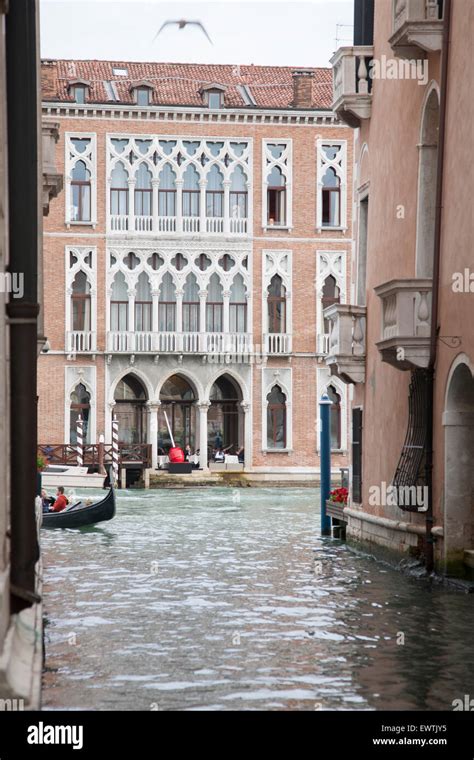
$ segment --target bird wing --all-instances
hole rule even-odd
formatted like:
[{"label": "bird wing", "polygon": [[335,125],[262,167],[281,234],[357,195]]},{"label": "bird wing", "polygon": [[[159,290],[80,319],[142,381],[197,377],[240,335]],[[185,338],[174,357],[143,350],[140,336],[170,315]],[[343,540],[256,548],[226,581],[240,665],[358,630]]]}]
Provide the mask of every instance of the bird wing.
[{"label": "bird wing", "polygon": [[201,29],[211,44],[213,44],[213,43],[202,22],[198,21],[188,21],[190,22],[186,22],[191,25],[195,25],[201,28]]},{"label": "bird wing", "polygon": [[166,26],[171,25],[175,25],[179,22],[171,20],[170,20],[166,21],[165,21],[160,28],[153,39],[153,43],[159,35]]}]

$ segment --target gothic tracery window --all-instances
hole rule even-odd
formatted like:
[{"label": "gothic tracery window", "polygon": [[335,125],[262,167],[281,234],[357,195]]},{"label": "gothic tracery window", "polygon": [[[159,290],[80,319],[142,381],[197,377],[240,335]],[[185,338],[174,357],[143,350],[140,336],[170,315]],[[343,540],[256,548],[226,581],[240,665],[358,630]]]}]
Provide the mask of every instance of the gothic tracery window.
[{"label": "gothic tracery window", "polygon": [[166,272],[161,283],[159,295],[159,321],[158,330],[164,332],[174,332],[176,329],[176,289],[171,274]]},{"label": "gothic tracery window", "polygon": [[160,182],[159,187],[158,199],[159,215],[163,217],[174,217],[176,214],[176,175],[169,163],[166,163],[160,173],[159,178]]},{"label": "gothic tracery window", "polygon": [[317,172],[319,193],[317,204],[317,228],[330,227],[344,227],[346,223],[346,201],[347,150],[345,141],[339,141],[328,143],[318,140],[317,145]]},{"label": "gothic tracery window", "polygon": [[150,283],[146,273],[142,272],[139,277],[137,282],[135,298],[135,330],[142,332],[150,332],[152,329],[152,301]]},{"label": "gothic tracery window", "polygon": [[229,328],[231,333],[243,333],[247,332],[247,301],[245,285],[241,273],[234,278],[230,291],[229,314]]},{"label": "gothic tracery window", "polygon": [[267,449],[286,449],[286,418],[287,414],[286,401],[286,396],[279,385],[275,385],[267,396]]},{"label": "gothic tracery window", "polygon": [[95,220],[95,183],[96,161],[95,135],[73,134],[68,134],[65,141],[66,157],[66,170],[68,179],[66,205],[66,222],[89,223]]},{"label": "gothic tracery window", "polygon": [[72,286],[72,294],[71,298],[72,304],[72,331],[89,331],[91,328],[91,305],[90,284],[84,271],[78,271],[75,276]]},{"label": "gothic tracery window", "polygon": [[135,198],[135,214],[140,216],[151,216],[152,212],[152,175],[145,162],[142,162],[139,167],[136,173]]},{"label": "gothic tracery window", "polygon": [[267,289],[268,326],[268,332],[278,334],[286,332],[286,290],[281,277],[278,275],[274,275],[271,280],[270,284]]},{"label": "gothic tracery window", "polygon": [[289,142],[273,143],[264,141],[264,150],[265,166],[264,181],[266,187],[263,226],[291,226],[289,197],[288,192],[288,184],[291,180],[291,158]]},{"label": "gothic tracery window", "polygon": [[183,332],[199,332],[200,328],[200,310],[199,287],[195,274],[190,273],[185,281],[182,307],[183,313],[182,318],[183,328]]},{"label": "gothic tracery window", "polygon": [[129,211],[129,198],[128,175],[123,163],[118,162],[113,169],[111,176],[111,213],[114,215],[127,215]]},{"label": "gothic tracery window", "polygon": [[112,287],[110,307],[110,325],[112,331],[128,331],[128,290],[125,278],[122,272],[118,272],[115,276]]},{"label": "gothic tracery window", "polygon": [[206,203],[206,213],[207,217],[222,217],[224,214],[224,205],[223,201],[224,197],[223,184],[223,176],[215,163],[209,172],[207,176]]},{"label": "gothic tracery window", "polygon": [[206,331],[214,333],[215,332],[223,332],[223,293],[222,286],[216,273],[214,273],[211,277],[209,282],[206,306]]},{"label": "gothic tracery window", "polygon": [[89,421],[90,417],[90,394],[83,383],[79,383],[74,389],[70,396],[70,444],[77,444],[77,431],[79,417],[82,421],[83,443],[90,443]]}]

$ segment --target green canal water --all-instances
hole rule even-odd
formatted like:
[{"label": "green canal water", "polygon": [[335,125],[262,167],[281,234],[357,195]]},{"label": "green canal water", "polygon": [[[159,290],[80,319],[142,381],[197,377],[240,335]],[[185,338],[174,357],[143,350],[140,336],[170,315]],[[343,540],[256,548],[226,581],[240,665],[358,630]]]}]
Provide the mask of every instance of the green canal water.
[{"label": "green canal water", "polygon": [[46,653],[43,709],[210,710],[395,710],[452,709],[452,700],[474,693],[473,597],[423,583],[349,550],[343,543],[319,536],[319,493],[312,489],[215,489],[118,492],[118,513],[112,522],[80,530],[42,530]]}]

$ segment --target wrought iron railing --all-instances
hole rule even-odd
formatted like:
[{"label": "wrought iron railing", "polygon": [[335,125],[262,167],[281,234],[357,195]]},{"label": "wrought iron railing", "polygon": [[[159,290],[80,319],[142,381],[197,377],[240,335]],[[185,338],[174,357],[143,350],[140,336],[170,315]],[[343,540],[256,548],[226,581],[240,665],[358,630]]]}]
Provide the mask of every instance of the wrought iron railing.
[{"label": "wrought iron railing", "polygon": [[[408,409],[408,428],[397,468],[392,484],[400,494],[400,490],[425,485],[424,465],[428,415],[428,393],[429,373],[423,369],[417,369],[413,371],[409,390]],[[398,498],[398,506],[405,511],[419,511],[419,505],[415,503],[406,503],[406,499]]]}]

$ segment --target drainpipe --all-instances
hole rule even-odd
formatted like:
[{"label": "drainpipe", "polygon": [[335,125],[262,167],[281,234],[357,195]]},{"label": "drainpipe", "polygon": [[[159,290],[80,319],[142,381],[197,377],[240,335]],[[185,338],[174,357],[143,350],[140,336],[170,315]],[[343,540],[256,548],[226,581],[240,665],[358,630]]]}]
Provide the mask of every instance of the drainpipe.
[{"label": "drainpipe", "polygon": [[440,114],[438,144],[438,153],[436,191],[436,204],[432,296],[432,304],[429,365],[427,371],[427,433],[425,451],[425,466],[426,482],[428,489],[428,509],[426,513],[426,553],[425,562],[427,571],[432,573],[434,566],[434,540],[432,535],[433,519],[433,460],[434,400],[434,383],[437,354],[439,291],[440,263],[442,223],[444,163],[447,107],[447,93],[452,7],[452,0],[445,0],[444,9],[443,42],[441,68],[440,99]]},{"label": "drainpipe", "polygon": [[35,589],[35,565],[39,556],[35,511],[36,481],[37,411],[36,385],[38,298],[38,253],[42,200],[39,193],[40,173],[39,131],[38,30],[38,4],[36,0],[16,0],[10,5],[6,20],[6,62],[8,117],[9,203],[9,271],[23,276],[24,287],[22,297],[16,299],[12,293],[7,307],[10,347],[10,441],[9,445],[11,510],[11,559],[10,576],[11,610],[15,613],[39,601]]}]

